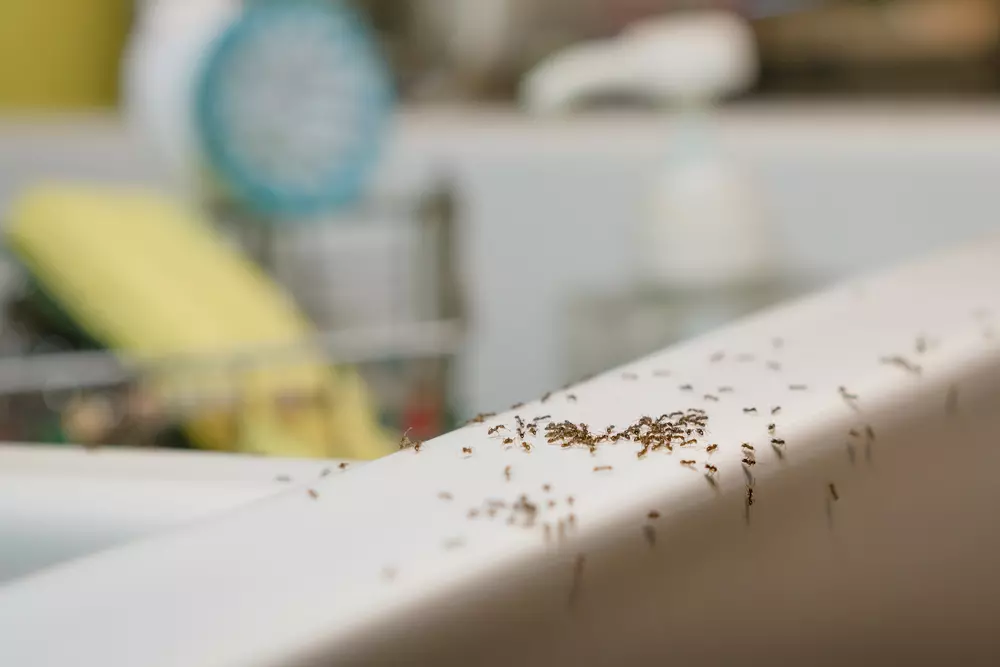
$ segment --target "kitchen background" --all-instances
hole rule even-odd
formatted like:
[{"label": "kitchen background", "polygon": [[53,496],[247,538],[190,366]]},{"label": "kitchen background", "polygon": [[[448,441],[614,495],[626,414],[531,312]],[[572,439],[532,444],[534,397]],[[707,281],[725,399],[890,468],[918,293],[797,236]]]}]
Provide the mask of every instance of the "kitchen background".
[{"label": "kitchen background", "polygon": [[[713,2],[653,0],[427,0],[311,3],[353,9],[384,62],[393,95],[384,107],[324,108],[321,127],[275,168],[308,163],[303,144],[339,147],[369,131],[364,121],[387,113],[377,132],[378,158],[355,194],[302,214],[271,208],[227,181],[191,120],[202,101],[191,90],[218,45],[245,16],[266,16],[276,3],[265,0],[4,0],[0,5],[0,213],[9,229],[32,229],[20,203],[33,187],[50,182],[151,189],[197,207],[218,233],[267,270],[308,317],[331,364],[359,370],[380,425],[429,437],[478,412],[501,409],[762,307],[855,273],[881,267],[992,231],[996,226],[1000,170],[1000,0],[776,0]],[[148,368],[118,368],[137,351],[101,334],[36,259],[40,250],[9,231],[0,293],[4,302],[0,392],[4,438],[190,445],[181,431],[194,417],[158,392],[135,392],[152,384]],[[244,156],[277,120],[303,127],[308,95],[344,72],[353,87],[337,89],[350,102],[378,77],[364,62],[330,59],[276,23],[273,30],[209,87],[228,114]],[[298,89],[278,85],[308,69],[331,74]],[[155,427],[121,424],[142,419],[137,395],[155,403]],[[103,226],[71,205],[59,224]],[[176,343],[143,354],[205,352]],[[70,324],[43,307],[54,297]],[[57,226],[32,238],[47,249]],[[255,449],[224,439],[216,448]],[[194,271],[182,258],[169,271]],[[81,246],[55,257],[83,257]],[[191,380],[202,400],[209,385]]]}]

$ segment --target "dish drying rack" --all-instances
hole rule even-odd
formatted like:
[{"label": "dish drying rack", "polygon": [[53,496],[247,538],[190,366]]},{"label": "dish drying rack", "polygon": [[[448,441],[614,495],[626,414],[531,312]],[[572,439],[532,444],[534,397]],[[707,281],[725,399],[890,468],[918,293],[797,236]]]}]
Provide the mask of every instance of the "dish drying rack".
[{"label": "dish drying rack", "polygon": [[[333,220],[281,230],[265,221],[242,219],[233,211],[215,210],[220,230],[263,265],[292,295],[321,331],[291,344],[272,344],[158,358],[130,359],[109,350],[66,351],[64,345],[49,345],[47,337],[23,333],[9,311],[0,321],[0,441],[145,446],[190,447],[180,427],[191,417],[210,411],[234,412],[242,400],[239,379],[259,369],[306,362],[335,369],[353,368],[362,378],[383,425],[425,439],[453,428],[457,409],[452,381],[454,360],[465,339],[465,307],[456,276],[456,210],[451,183],[440,182],[417,197],[381,197]],[[300,405],[314,409],[335,396],[272,395],[277,408],[286,411]],[[19,267],[3,256],[0,296],[8,305],[15,296]],[[172,387],[167,397],[153,389],[166,383]],[[201,374],[224,378],[220,381],[198,382]],[[24,340],[34,338],[35,351],[28,350]]]},{"label": "dish drying rack", "polygon": [[[355,367],[378,400],[383,424],[400,427],[392,413],[405,412],[405,401],[413,388],[435,383],[433,375],[441,362],[457,354],[464,339],[459,321],[431,322],[326,332],[290,345],[269,345],[210,354],[177,356],[131,361],[109,351],[87,351],[38,354],[0,359],[0,440],[28,442],[68,441],[86,445],[185,446],[176,433],[181,424],[200,413],[236,408],[243,399],[238,389],[241,378],[257,369],[316,361],[331,368]],[[284,409],[300,404],[313,406],[331,397],[274,394],[272,399]],[[232,378],[232,382],[198,382],[199,373]],[[165,382],[174,388],[166,395],[151,389]],[[386,371],[386,363],[397,371]]]}]

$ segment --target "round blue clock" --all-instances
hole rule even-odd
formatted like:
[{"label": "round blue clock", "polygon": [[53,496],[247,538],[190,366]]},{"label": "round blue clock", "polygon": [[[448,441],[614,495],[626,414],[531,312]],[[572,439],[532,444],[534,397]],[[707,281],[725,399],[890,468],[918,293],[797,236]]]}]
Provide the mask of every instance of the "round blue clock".
[{"label": "round blue clock", "polygon": [[295,217],[316,214],[348,205],[357,199],[378,157],[380,141],[388,126],[392,94],[387,69],[365,24],[347,8],[330,0],[273,0],[251,3],[210,48],[195,90],[195,124],[208,164],[232,196],[252,210],[266,215]]}]

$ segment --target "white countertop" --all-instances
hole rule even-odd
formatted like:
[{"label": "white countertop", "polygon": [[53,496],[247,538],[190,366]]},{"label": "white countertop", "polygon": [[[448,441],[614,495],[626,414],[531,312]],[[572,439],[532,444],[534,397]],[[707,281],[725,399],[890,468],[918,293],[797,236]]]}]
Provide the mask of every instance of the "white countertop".
[{"label": "white countertop", "polygon": [[[891,271],[864,277],[690,341],[424,444],[315,483],[315,496],[298,487],[216,518],[58,567],[0,588],[0,663],[29,667],[58,664],[241,667],[301,664],[599,664],[615,658],[626,664],[665,664],[850,664],[856,662],[933,663],[979,648],[996,656],[995,619],[1000,607],[994,555],[1000,544],[996,397],[1000,364],[1000,240],[994,238]],[[636,442],[603,443],[593,452],[526,434],[531,452],[488,431],[500,423],[516,431],[515,416],[589,424],[592,432],[691,407],[706,411],[706,431],[689,444],[638,455]],[[718,468],[713,484],[702,473],[709,462]],[[747,452],[741,443],[755,446],[754,464],[746,464]],[[504,505],[493,520],[487,511],[497,499]]]}]

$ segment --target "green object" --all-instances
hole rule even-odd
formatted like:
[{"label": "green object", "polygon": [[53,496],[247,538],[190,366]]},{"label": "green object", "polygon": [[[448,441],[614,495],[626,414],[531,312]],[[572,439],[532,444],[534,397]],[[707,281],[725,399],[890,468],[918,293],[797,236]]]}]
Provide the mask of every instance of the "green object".
[{"label": "green object", "polygon": [[35,326],[40,329],[37,333],[45,336],[52,335],[57,336],[70,343],[72,348],[78,350],[93,350],[106,349],[102,345],[75,324],[65,311],[61,307],[41,286],[33,277],[29,276],[27,289],[20,303]]},{"label": "green object", "polygon": [[42,421],[39,426],[35,440],[42,443],[53,444],[69,444],[69,440],[61,426],[58,416],[53,416]]}]

